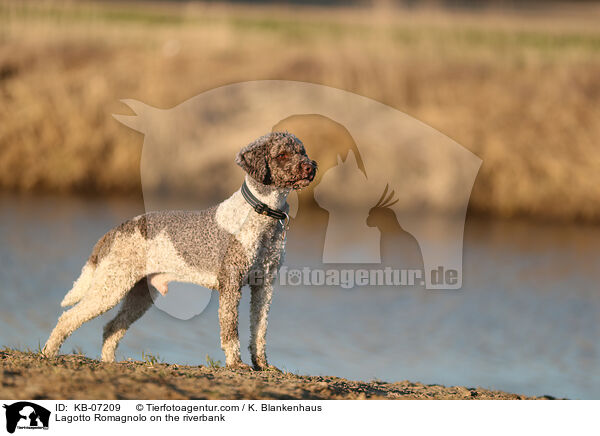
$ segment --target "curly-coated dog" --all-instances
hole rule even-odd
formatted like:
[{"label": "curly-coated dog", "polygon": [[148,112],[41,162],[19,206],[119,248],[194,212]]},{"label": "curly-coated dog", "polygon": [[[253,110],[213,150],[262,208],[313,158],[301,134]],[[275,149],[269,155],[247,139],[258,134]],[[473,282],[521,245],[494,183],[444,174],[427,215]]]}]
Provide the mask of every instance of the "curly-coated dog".
[{"label": "curly-coated dog", "polygon": [[129,326],[143,315],[153,302],[150,292],[167,293],[169,281],[191,282],[219,292],[219,313],[221,345],[226,357],[226,366],[234,368],[251,369],[241,361],[238,331],[238,312],[242,286],[249,283],[251,290],[251,337],[250,350],[255,370],[269,369],[265,350],[267,319],[273,291],[273,281],[283,257],[288,206],[286,199],[291,190],[308,186],[315,176],[317,164],[308,157],[301,141],[288,132],[272,132],[257,139],[239,152],[235,162],[247,172],[243,186],[222,203],[201,211],[174,211],[152,212],[134,218],[109,231],[97,243],[74,286],[61,303],[63,307],[76,305],[61,315],[44,348],[44,354],[49,357],[56,356],[65,339],[84,323],[104,313],[123,300],[120,312],[104,327],[102,361],[114,361],[116,348]]}]

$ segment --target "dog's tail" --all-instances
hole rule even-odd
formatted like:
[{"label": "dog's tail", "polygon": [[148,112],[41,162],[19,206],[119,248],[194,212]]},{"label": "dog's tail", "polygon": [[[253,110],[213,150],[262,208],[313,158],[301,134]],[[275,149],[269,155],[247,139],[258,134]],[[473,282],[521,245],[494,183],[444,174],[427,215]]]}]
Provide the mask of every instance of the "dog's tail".
[{"label": "dog's tail", "polygon": [[105,234],[95,245],[88,260],[82,269],[82,271],[79,277],[74,283],[73,287],[66,295],[61,303],[62,307],[72,306],[80,301],[86,294],[89,290],[91,286],[96,268],[102,257],[104,257],[109,250],[114,239],[116,232],[114,229]]},{"label": "dog's tail", "polygon": [[74,283],[73,288],[68,292],[61,303],[61,307],[66,307],[71,306],[79,302],[85,295],[88,291],[92,282],[92,279],[96,268],[88,262],[84,266],[82,270],[81,274],[78,279]]}]

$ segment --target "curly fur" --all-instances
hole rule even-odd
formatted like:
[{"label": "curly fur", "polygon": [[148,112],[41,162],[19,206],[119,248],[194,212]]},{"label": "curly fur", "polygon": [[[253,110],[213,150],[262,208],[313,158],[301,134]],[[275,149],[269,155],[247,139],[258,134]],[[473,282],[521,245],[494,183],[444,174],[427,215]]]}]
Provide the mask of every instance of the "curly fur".
[{"label": "curly fur", "polygon": [[[72,289],[63,299],[62,306],[76,305],[61,315],[44,348],[44,352],[48,357],[56,356],[64,340],[84,323],[111,309],[122,300],[120,312],[104,327],[102,361],[114,361],[116,348],[130,325],[142,316],[152,304],[151,292],[167,294],[169,281],[190,282],[219,291],[219,317],[222,345],[228,367],[249,368],[241,361],[238,331],[238,313],[242,287],[249,282],[249,273],[265,279],[260,283],[251,283],[251,339],[250,348],[254,369],[267,369],[266,342],[267,319],[273,291],[272,282],[282,260],[285,242],[282,238],[282,224],[273,218],[256,213],[237,190],[230,198],[217,205],[202,211],[171,211],[151,212],[131,219],[111,230],[99,240]],[[286,198],[291,190],[306,186],[313,180],[317,165],[308,158],[300,140],[289,133],[273,132],[254,141],[238,153],[235,161],[247,172],[246,183],[255,196],[272,208],[287,210]]]}]

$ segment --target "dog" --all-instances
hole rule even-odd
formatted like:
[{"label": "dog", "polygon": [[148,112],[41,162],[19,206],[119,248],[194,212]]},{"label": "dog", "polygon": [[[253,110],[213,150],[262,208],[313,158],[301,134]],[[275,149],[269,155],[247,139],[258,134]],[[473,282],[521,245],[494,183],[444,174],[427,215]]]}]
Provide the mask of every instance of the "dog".
[{"label": "dog", "polygon": [[153,303],[151,292],[165,294],[171,281],[188,282],[219,291],[219,316],[221,345],[229,368],[247,370],[253,369],[241,361],[238,331],[238,313],[242,287],[248,283],[251,289],[250,344],[252,363],[255,370],[277,369],[267,363],[266,348],[267,318],[273,294],[273,281],[283,259],[286,233],[289,220],[286,199],[291,190],[299,190],[309,185],[315,177],[318,164],[309,158],[301,141],[295,135],[285,132],[271,132],[250,143],[237,154],[235,161],[246,173],[242,187],[222,203],[201,211],[171,211],[151,212],[134,218],[109,231],[98,241],[74,286],[61,303],[62,307],[74,306],[62,314],[43,349],[46,357],[55,357],[66,338],[84,323],[108,311],[122,300],[122,305],[116,317],[103,328],[102,362],[114,362],[117,345],[132,323],[141,317]]}]

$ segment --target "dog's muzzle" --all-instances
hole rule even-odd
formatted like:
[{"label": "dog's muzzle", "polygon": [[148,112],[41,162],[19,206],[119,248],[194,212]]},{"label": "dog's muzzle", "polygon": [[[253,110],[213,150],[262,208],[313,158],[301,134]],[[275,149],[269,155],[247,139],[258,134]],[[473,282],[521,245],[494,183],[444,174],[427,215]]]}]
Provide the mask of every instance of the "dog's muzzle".
[{"label": "dog's muzzle", "polygon": [[305,161],[299,164],[299,169],[300,177],[293,185],[294,189],[301,189],[309,185],[314,179],[316,174],[317,168],[317,162],[310,160],[309,161]]}]

